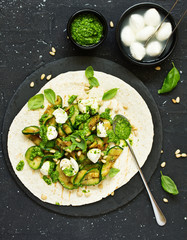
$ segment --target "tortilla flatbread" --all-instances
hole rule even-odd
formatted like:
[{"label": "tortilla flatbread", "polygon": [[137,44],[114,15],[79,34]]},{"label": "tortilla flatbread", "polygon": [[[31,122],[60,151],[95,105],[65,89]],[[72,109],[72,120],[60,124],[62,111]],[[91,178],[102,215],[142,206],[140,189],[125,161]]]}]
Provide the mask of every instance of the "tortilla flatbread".
[{"label": "tortilla flatbread", "polygon": [[[75,206],[93,203],[102,199],[108,196],[118,188],[127,183],[138,171],[136,164],[129,150],[126,146],[122,153],[113,166],[121,170],[113,179],[108,176],[99,185],[93,186],[89,186],[72,190],[67,190],[58,182],[51,185],[47,185],[42,178],[42,175],[39,170],[32,170],[27,163],[25,159],[25,151],[34,144],[22,134],[23,127],[34,125],[39,126],[39,119],[49,104],[45,98],[44,107],[46,108],[33,111],[29,110],[27,104],[27,102],[14,119],[10,127],[8,137],[8,151],[11,164],[17,176],[24,185],[28,189],[37,197],[43,201],[54,204],[57,202],[61,205],[71,205]],[[61,74],[51,80],[42,87],[39,93],[43,93],[45,89],[51,88],[56,94],[61,96],[63,100],[64,106],[67,105],[68,97],[74,94],[83,99],[88,98],[96,98],[101,101],[103,93],[113,88],[119,88],[118,92],[114,99],[103,102],[99,112],[103,112],[108,107],[112,108],[112,116],[118,113],[126,116],[134,128],[130,137],[133,142],[133,149],[137,157],[140,167],[142,167],[146,160],[150,152],[152,147],[154,131],[153,130],[153,124],[151,114],[144,100],[135,89],[117,77],[101,72],[94,71],[94,76],[98,79],[100,86],[96,88],[94,86],[87,95],[84,90],[85,86],[89,82],[85,76],[85,71],[75,71]],[[23,171],[17,171],[16,167],[20,160],[25,160],[25,165]],[[82,193],[82,189],[90,190],[89,194]],[[40,198],[42,195],[47,197],[45,200]]]}]

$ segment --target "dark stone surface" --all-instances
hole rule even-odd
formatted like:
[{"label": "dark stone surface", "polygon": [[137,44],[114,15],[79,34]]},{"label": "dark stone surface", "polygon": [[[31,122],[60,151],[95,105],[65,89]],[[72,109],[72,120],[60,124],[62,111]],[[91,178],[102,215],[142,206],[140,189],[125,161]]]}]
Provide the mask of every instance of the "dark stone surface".
[{"label": "dark stone surface", "polygon": [[[186,37],[186,18],[179,27],[178,42],[173,54],[161,65],[161,71],[156,71],[153,67],[145,68],[132,65],[125,61],[117,46],[115,39],[115,29],[109,28],[107,40],[98,49],[88,52],[84,52],[77,49],[66,39],[66,24],[71,14],[77,10],[89,7],[100,11],[106,18],[109,23],[110,19],[116,24],[122,12],[132,5],[141,1],[113,0],[71,0],[31,0],[0,0],[0,75],[0,97],[1,101],[0,110],[0,119],[1,123],[9,101],[15,91],[25,78],[43,64],[68,56],[89,55],[105,58],[116,62],[124,66],[141,79],[151,92],[159,108],[163,122],[164,133],[163,152],[159,162],[166,161],[166,166],[163,170],[164,174],[168,175],[174,179],[180,192],[178,196],[171,196],[163,191],[160,184],[160,165],[158,167],[150,181],[149,185],[155,197],[167,218],[167,225],[163,227],[158,227],[154,219],[150,203],[145,190],[127,205],[114,212],[99,217],[85,218],[77,218],[61,216],[42,208],[27,197],[14,181],[9,172],[3,159],[2,152],[0,152],[0,184],[1,188],[0,199],[0,239],[108,239],[154,239],[185,239],[187,235],[187,211],[186,198],[187,184],[186,180],[187,174],[186,158],[175,159],[174,151],[179,148],[183,152],[187,152],[187,85],[185,81],[186,73],[186,52],[187,46]],[[160,96],[157,92],[171,66],[172,60],[181,73],[181,79],[175,90],[168,94]],[[182,12],[186,9],[186,2],[181,0],[174,9],[173,16],[177,22]],[[173,4],[169,1],[159,0],[157,2],[167,9]],[[50,56],[48,52],[53,45],[57,50],[55,57]],[[173,104],[170,99],[178,97],[182,98],[180,104]],[[168,198],[169,204],[163,203],[162,197]]]}]

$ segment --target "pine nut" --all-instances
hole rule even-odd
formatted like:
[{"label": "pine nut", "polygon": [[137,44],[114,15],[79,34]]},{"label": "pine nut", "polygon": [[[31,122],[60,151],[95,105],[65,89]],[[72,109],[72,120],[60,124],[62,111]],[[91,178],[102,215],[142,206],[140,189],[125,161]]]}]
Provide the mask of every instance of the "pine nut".
[{"label": "pine nut", "polygon": [[78,157],[82,156],[81,155],[81,151],[78,151],[77,154]]},{"label": "pine nut", "polygon": [[100,189],[103,189],[103,184],[102,183],[98,185],[99,190]]},{"label": "pine nut", "polygon": [[162,169],[163,168],[166,166],[166,162],[162,162],[161,165]]},{"label": "pine nut", "polygon": [[31,82],[30,85],[31,88],[35,87],[34,86],[34,82]]},{"label": "pine nut", "polygon": [[156,69],[154,70],[160,71],[162,69],[160,68],[162,67],[158,66],[154,68]]},{"label": "pine nut", "polygon": [[53,56],[55,55],[55,52],[50,51],[49,54]]},{"label": "pine nut", "polygon": [[176,103],[176,100],[174,99],[171,100],[173,101],[171,102]]},{"label": "pine nut", "polygon": [[51,49],[53,53],[56,53],[56,50],[53,46],[52,49]]},{"label": "pine nut", "polygon": [[78,138],[74,139],[78,142],[80,142],[82,141]]},{"label": "pine nut", "polygon": [[176,154],[176,158],[180,158],[181,156],[181,154]]},{"label": "pine nut", "polygon": [[161,150],[161,153],[163,153],[163,150]]},{"label": "pine nut", "polygon": [[78,197],[82,197],[83,195],[83,193],[78,191],[77,194]]},{"label": "pine nut", "polygon": [[51,153],[55,153],[57,151],[55,149],[51,149],[50,152]]},{"label": "pine nut", "polygon": [[108,156],[107,155],[103,157],[103,159],[107,159]]},{"label": "pine nut", "polygon": [[102,163],[106,163],[106,160],[102,159],[101,161]]},{"label": "pine nut", "polygon": [[112,191],[111,196],[114,196],[114,192],[113,193]]},{"label": "pine nut", "polygon": [[60,160],[59,160],[56,162],[57,166],[60,162]]},{"label": "pine nut", "polygon": [[104,156],[104,154],[105,153],[101,152],[101,156]]},{"label": "pine nut", "polygon": [[168,203],[168,199],[164,198],[163,197],[163,202]]},{"label": "pine nut", "polygon": [[128,108],[129,107],[123,106],[123,107],[126,111]]},{"label": "pine nut", "polygon": [[175,151],[175,155],[179,154],[180,153],[180,149],[178,149]]},{"label": "pine nut", "polygon": [[52,75],[51,74],[47,76],[46,79],[49,80],[51,79]]},{"label": "pine nut", "polygon": [[45,74],[42,74],[40,78],[42,80],[45,78]]},{"label": "pine nut", "polygon": [[93,132],[96,128],[96,127],[95,125],[92,129]]},{"label": "pine nut", "polygon": [[87,197],[88,197],[92,194],[90,192],[86,192],[85,195]]},{"label": "pine nut", "polygon": [[110,21],[110,27],[113,28],[114,26],[114,25],[113,21]]},{"label": "pine nut", "polygon": [[179,103],[180,101],[180,97],[177,97],[176,99],[176,103]]},{"label": "pine nut", "polygon": [[187,154],[186,153],[182,153],[181,156],[182,157],[187,157]]},{"label": "pine nut", "polygon": [[42,200],[46,200],[47,198],[48,197],[44,194],[42,194],[41,197]]},{"label": "pine nut", "polygon": [[68,154],[68,152],[66,152],[65,155],[66,157]]},{"label": "pine nut", "polygon": [[71,150],[69,149],[65,149],[66,152],[71,153]]}]

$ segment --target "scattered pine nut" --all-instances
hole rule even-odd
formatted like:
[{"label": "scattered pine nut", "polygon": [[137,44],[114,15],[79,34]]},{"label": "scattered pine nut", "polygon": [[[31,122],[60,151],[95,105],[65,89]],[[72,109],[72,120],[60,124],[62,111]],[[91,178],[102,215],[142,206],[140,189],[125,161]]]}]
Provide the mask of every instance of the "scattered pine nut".
[{"label": "scattered pine nut", "polygon": [[164,198],[163,197],[163,202],[168,203],[168,199]]},{"label": "scattered pine nut", "polygon": [[180,157],[187,157],[187,154],[186,153],[182,153],[181,152]]},{"label": "scattered pine nut", "polygon": [[50,152],[51,153],[55,153],[57,151],[55,149],[51,149]]},{"label": "scattered pine nut", "polygon": [[53,157],[53,160],[56,164],[58,160],[54,158]]},{"label": "scattered pine nut", "polygon": [[99,190],[100,189],[103,189],[103,184],[102,183],[98,185]]},{"label": "scattered pine nut", "polygon": [[60,160],[59,160],[56,162],[57,166],[60,162]]},{"label": "scattered pine nut", "polygon": [[69,36],[67,36],[67,39],[69,39]]},{"label": "scattered pine nut", "polygon": [[78,142],[80,142],[82,141],[78,138],[74,139]]},{"label": "scattered pine nut", "polygon": [[87,83],[85,83],[84,86],[89,88],[91,86]]},{"label": "scattered pine nut", "polygon": [[101,156],[104,156],[104,154],[105,153],[101,152]]},{"label": "scattered pine nut", "polygon": [[114,25],[113,21],[110,21],[110,27],[113,28],[114,26]]},{"label": "scattered pine nut", "polygon": [[65,151],[71,153],[71,150],[67,148],[66,150],[65,148]]},{"label": "scattered pine nut", "polygon": [[42,200],[46,200],[47,198],[47,196],[43,194],[42,193],[41,198]]},{"label": "scattered pine nut", "polygon": [[78,151],[77,154],[78,157],[82,156],[81,155],[81,151]]},{"label": "scattered pine nut", "polygon": [[112,191],[111,196],[114,196],[114,192],[113,193]]},{"label": "scattered pine nut", "polygon": [[87,197],[88,197],[92,194],[90,192],[86,192],[85,195]]},{"label": "scattered pine nut", "polygon": [[78,191],[77,190],[77,195],[78,197],[82,197],[83,195],[83,193]]},{"label": "scattered pine nut", "polygon": [[42,80],[45,78],[45,74],[42,74],[40,78]]},{"label": "scattered pine nut", "polygon": [[49,80],[51,79],[52,75],[51,74],[47,76],[46,79]]},{"label": "scattered pine nut", "polygon": [[163,152],[163,150],[161,150],[161,155]]},{"label": "scattered pine nut", "polygon": [[107,159],[108,156],[107,155],[103,157],[103,159]]},{"label": "scattered pine nut", "polygon": [[90,88],[86,86],[84,88],[85,92],[86,91],[90,90]]},{"label": "scattered pine nut", "polygon": [[53,46],[52,49],[51,49],[53,53],[56,53],[56,50]]},{"label": "scattered pine nut", "polygon": [[66,152],[65,155],[66,157],[68,154],[68,152]]},{"label": "scattered pine nut", "polygon": [[123,106],[123,107],[126,111],[128,108],[129,107]]},{"label": "scattered pine nut", "polygon": [[171,102],[176,103],[176,100],[174,99],[171,100],[173,101]]},{"label": "scattered pine nut", "polygon": [[96,128],[96,127],[95,125],[92,129],[93,132]]},{"label": "scattered pine nut", "polygon": [[181,156],[181,154],[176,154],[176,158],[180,158]]},{"label": "scattered pine nut", "polygon": [[180,103],[180,97],[177,97],[176,99],[176,103]]},{"label": "scattered pine nut", "polygon": [[102,163],[106,163],[106,160],[102,159],[101,161]]},{"label": "scattered pine nut", "polygon": [[161,165],[162,169],[163,168],[166,166],[166,162],[162,162]]},{"label": "scattered pine nut", "polygon": [[156,69],[154,70],[160,71],[162,69],[160,68],[162,67],[158,66],[154,68]]},{"label": "scattered pine nut", "polygon": [[49,54],[53,56],[55,55],[55,52],[50,51]]},{"label": "scattered pine nut", "polygon": [[175,155],[179,154],[180,153],[180,149],[178,149],[175,151]]},{"label": "scattered pine nut", "polygon": [[31,88],[35,87],[34,86],[34,82],[31,82],[30,85]]}]

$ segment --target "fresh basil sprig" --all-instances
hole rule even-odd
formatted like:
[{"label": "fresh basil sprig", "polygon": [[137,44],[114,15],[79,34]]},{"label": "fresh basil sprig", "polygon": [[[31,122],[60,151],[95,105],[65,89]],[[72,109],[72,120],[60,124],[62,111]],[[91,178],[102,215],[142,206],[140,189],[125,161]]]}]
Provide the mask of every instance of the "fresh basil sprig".
[{"label": "fresh basil sprig", "polygon": [[110,90],[106,92],[105,92],[102,98],[102,100],[109,100],[115,97],[115,95],[116,95],[119,88],[114,88]]},{"label": "fresh basil sprig", "polygon": [[162,87],[159,91],[158,89],[158,93],[160,94],[172,91],[177,85],[177,84],[180,79],[180,74],[176,67],[175,66],[173,62],[172,65],[173,63],[173,67],[168,74],[165,79]]},{"label": "fresh basil sprig", "polygon": [[44,94],[46,98],[50,103],[54,105],[55,104],[56,96],[55,92],[51,89],[45,89],[44,92]]},{"label": "fresh basil sprig", "polygon": [[111,168],[109,172],[109,177],[111,178],[115,176],[120,170],[116,168]]},{"label": "fresh basil sprig", "polygon": [[98,87],[99,86],[99,82],[98,81],[94,76],[94,71],[92,66],[90,66],[86,68],[85,73],[86,76],[89,82],[90,86],[90,88],[94,87]]},{"label": "fresh basil sprig", "polygon": [[45,107],[43,106],[44,102],[44,95],[42,94],[38,94],[34,96],[29,99],[28,103],[28,107],[30,110],[34,110]]},{"label": "fresh basil sprig", "polygon": [[176,185],[173,180],[169,177],[165,175],[162,174],[162,172],[160,172],[161,174],[161,184],[163,189],[167,192],[171,194],[175,195],[179,194],[179,192]]}]

